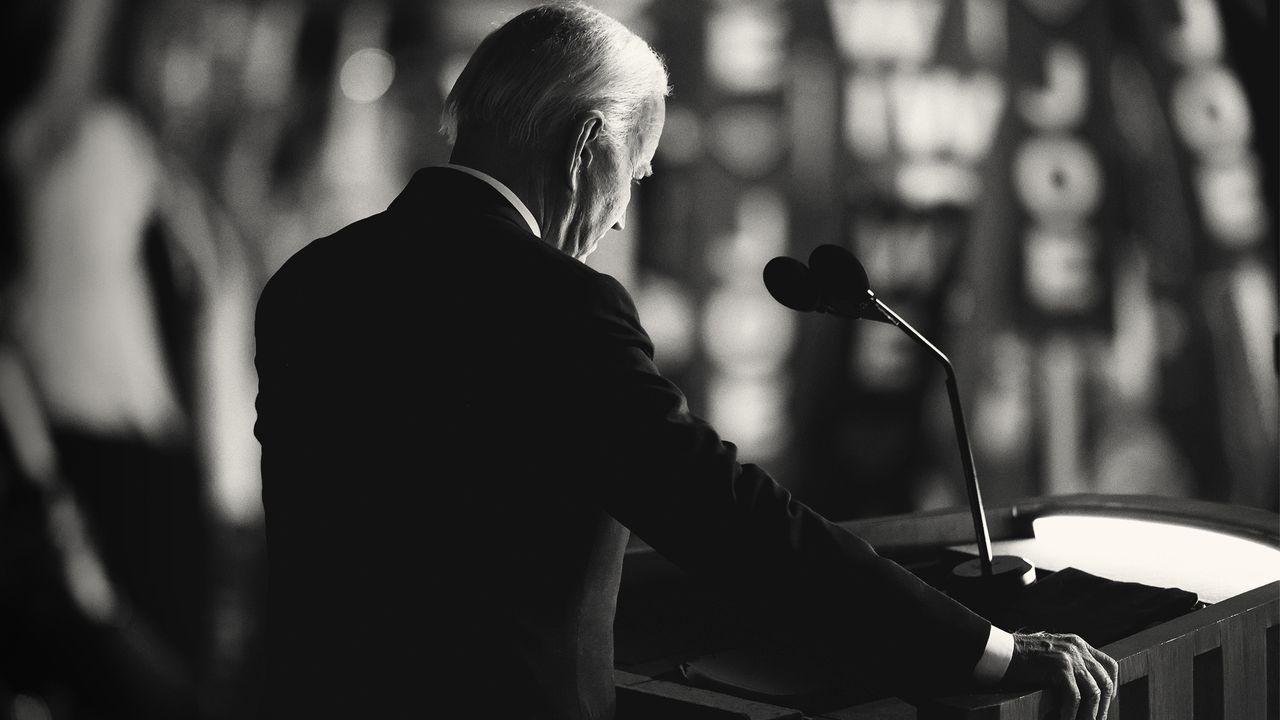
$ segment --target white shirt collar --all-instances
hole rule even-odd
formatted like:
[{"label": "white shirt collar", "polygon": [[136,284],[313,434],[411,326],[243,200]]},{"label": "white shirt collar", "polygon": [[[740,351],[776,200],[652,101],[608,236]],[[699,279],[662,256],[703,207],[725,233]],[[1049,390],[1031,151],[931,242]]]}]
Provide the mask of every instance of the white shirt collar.
[{"label": "white shirt collar", "polygon": [[528,207],[504,184],[486,173],[465,166],[449,163],[440,166],[460,171],[484,181],[495,189],[519,212],[533,234],[541,239],[540,227]]}]

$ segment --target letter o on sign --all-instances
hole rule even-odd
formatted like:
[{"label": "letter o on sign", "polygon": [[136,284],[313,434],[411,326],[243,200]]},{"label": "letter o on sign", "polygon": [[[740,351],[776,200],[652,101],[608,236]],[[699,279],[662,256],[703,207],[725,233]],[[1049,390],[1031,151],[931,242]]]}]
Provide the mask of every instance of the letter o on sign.
[{"label": "letter o on sign", "polygon": [[1097,205],[1102,189],[1102,172],[1098,162],[1088,147],[1078,140],[1064,136],[1031,138],[1019,147],[1014,163],[1014,183],[1017,194],[1031,214],[1041,219],[1082,219],[1088,216]]},{"label": "letter o on sign", "polygon": [[1252,130],[1250,112],[1246,96],[1236,77],[1220,66],[1190,74],[1178,79],[1172,93],[1172,105],[1175,124],[1186,143],[1200,155],[1229,152],[1245,146],[1250,140]]}]

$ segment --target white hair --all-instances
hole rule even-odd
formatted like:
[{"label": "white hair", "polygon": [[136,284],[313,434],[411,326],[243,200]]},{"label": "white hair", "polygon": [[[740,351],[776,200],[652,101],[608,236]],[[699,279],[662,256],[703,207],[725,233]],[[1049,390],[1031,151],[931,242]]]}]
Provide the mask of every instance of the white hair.
[{"label": "white hair", "polygon": [[669,94],[668,75],[661,57],[644,41],[620,23],[601,12],[577,2],[557,2],[538,6],[519,14],[489,34],[474,52],[449,94],[442,114],[441,131],[452,143],[470,128],[487,130],[515,150],[531,150],[538,155],[550,151],[570,120],[582,112],[595,109],[604,115],[602,135],[613,143],[621,143],[635,130],[648,104]]}]

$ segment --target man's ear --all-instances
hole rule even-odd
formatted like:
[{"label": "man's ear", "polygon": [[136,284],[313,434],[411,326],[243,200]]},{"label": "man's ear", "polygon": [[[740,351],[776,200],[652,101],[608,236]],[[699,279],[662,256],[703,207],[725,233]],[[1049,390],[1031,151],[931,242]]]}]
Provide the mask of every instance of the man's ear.
[{"label": "man's ear", "polygon": [[591,166],[598,148],[598,143],[603,127],[603,115],[599,111],[591,110],[578,114],[571,123],[569,131],[568,157],[564,166],[567,172],[566,180],[569,189],[576,192],[580,174]]}]

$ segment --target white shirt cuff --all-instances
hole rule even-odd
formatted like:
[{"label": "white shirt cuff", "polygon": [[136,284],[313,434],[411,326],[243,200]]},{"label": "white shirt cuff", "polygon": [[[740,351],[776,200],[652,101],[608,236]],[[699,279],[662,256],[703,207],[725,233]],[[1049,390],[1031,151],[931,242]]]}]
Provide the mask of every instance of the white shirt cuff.
[{"label": "white shirt cuff", "polygon": [[1002,680],[1011,660],[1014,649],[1014,640],[1012,635],[992,624],[983,654],[976,665],[973,672],[973,681],[986,686],[994,686]]}]

